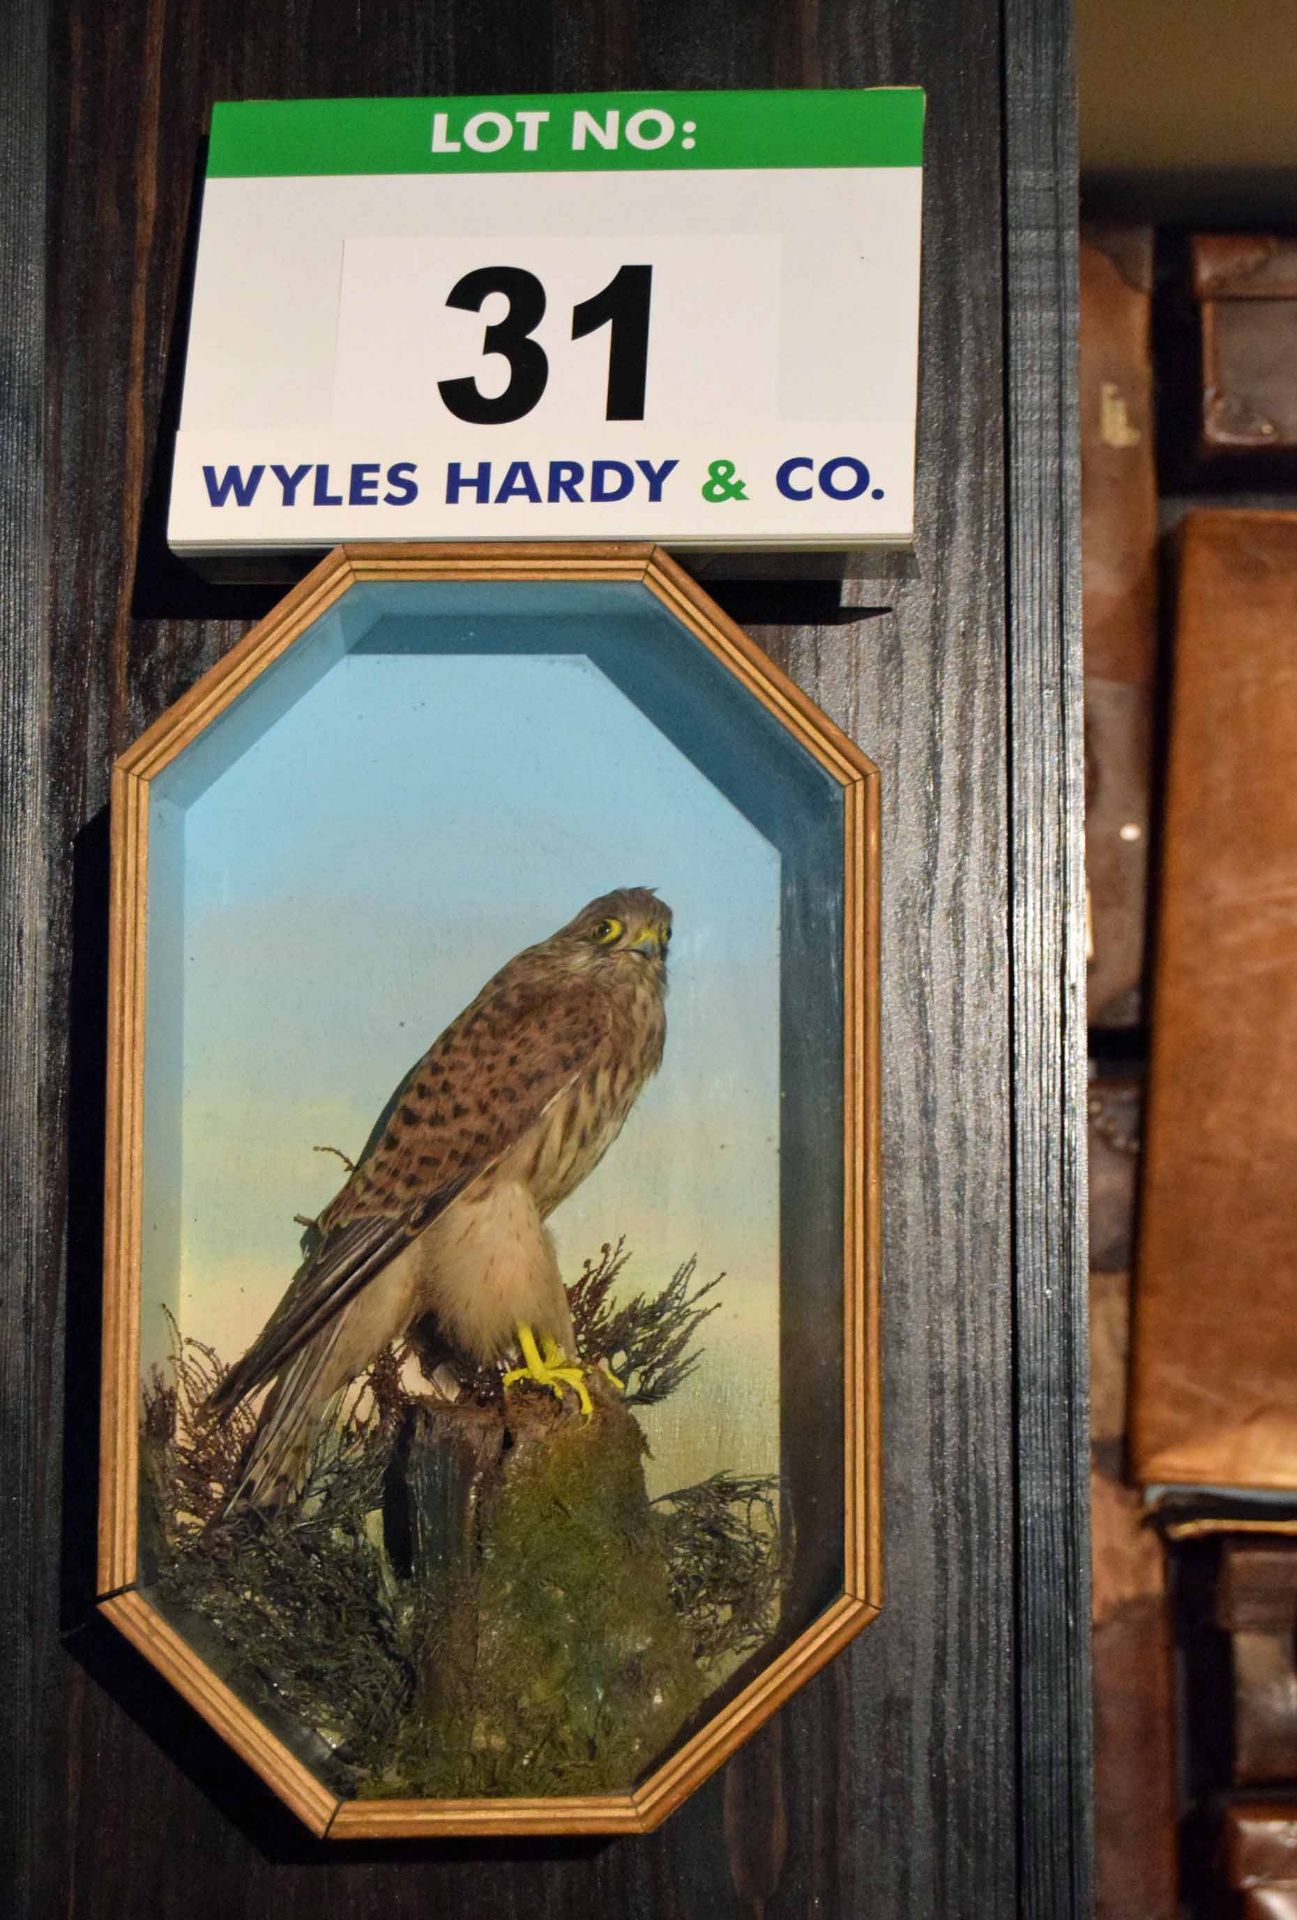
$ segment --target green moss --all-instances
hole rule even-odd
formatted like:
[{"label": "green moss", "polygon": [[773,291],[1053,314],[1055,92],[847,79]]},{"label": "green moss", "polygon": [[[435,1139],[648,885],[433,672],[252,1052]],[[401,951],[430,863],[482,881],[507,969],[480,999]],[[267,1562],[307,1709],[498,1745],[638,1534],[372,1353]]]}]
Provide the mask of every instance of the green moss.
[{"label": "green moss", "polygon": [[[406,1391],[407,1347],[380,1355],[342,1421],[321,1433],[299,1498],[278,1512],[228,1511],[255,1416],[246,1406],[222,1424],[207,1409],[225,1370],[215,1353],[177,1335],[171,1367],[149,1383],[142,1427],[142,1532],[155,1578],[150,1593],[231,1685],[342,1792],[397,1797],[532,1796],[627,1789],[654,1763],[735,1662],[771,1630],[779,1602],[780,1556],[773,1483],[724,1475],[651,1504],[642,1474],[646,1442],[630,1406],[666,1397],[696,1361],[695,1336],[709,1309],[687,1263],[660,1292],[615,1306],[611,1290],[626,1257],[618,1244],[571,1289],[581,1357],[590,1365],[596,1417],[583,1423],[572,1404],[524,1387],[502,1396],[497,1373],[476,1379],[456,1404]],[[593,1364],[616,1351],[630,1391],[618,1396]]]},{"label": "green moss", "polygon": [[626,1789],[664,1748],[705,1695],[704,1680],[672,1597],[667,1563],[643,1482],[643,1436],[633,1418],[617,1406],[602,1405],[589,1425],[567,1416],[524,1427],[503,1459],[498,1487],[485,1498],[475,1545],[427,1637],[420,1695],[405,1722],[390,1771],[367,1791],[437,1795],[541,1794]]}]

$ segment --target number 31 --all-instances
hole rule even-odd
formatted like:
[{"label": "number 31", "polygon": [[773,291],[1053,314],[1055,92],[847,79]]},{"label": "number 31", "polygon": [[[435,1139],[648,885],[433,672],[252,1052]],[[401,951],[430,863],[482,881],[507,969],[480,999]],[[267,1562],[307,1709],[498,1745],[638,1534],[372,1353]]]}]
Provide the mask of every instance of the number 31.
[{"label": "number 31", "polygon": [[[503,318],[485,327],[482,352],[502,354],[510,364],[510,379],[500,395],[486,397],[471,376],[442,380],[437,385],[447,408],[460,419],[473,424],[501,424],[519,420],[533,409],[544,393],[550,369],[545,351],[532,336],[546,312],[546,292],[540,280],[527,270],[503,265],[478,268],[460,278],[445,302],[457,310],[480,311],[490,294],[503,293],[510,304]],[[652,274],[652,265],[623,265],[605,288],[573,308],[571,337],[578,340],[606,325],[610,328],[606,413],[607,420],[641,420],[644,416]]]}]

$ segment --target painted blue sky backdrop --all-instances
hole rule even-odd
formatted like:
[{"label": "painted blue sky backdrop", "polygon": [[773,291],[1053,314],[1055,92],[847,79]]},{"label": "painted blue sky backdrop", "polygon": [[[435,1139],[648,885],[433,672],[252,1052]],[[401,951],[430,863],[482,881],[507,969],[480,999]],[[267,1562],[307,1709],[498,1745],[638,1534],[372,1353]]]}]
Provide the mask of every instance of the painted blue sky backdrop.
[{"label": "painted blue sky backdrop", "polygon": [[692,1253],[704,1275],[727,1270],[698,1382],[656,1421],[654,1483],[675,1484],[720,1466],[767,1472],[777,1467],[779,859],[774,849],[593,664],[582,656],[430,653],[408,649],[346,653],[186,809],[183,828],[183,1115],[179,1301],[183,1327],[233,1358],[258,1331],[296,1266],[297,1214],[314,1215],[341,1182],[340,1163],[311,1149],[325,1143],[355,1155],[396,1081],[501,963],[564,922],[590,897],[619,885],[654,885],[675,912],[666,1061],[602,1166],[552,1219],[567,1276],[604,1241],[624,1233],[635,1254],[627,1282],[656,1288]]}]

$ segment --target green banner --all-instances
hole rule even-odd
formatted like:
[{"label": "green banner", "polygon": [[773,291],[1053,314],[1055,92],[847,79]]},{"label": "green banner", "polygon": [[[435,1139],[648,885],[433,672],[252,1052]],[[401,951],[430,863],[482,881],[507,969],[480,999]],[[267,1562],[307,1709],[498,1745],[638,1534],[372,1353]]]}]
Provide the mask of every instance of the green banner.
[{"label": "green banner", "polygon": [[674,92],[218,103],[213,107],[207,173],[209,178],[515,172],[914,167],[921,165],[924,95],[918,88],[889,89]]}]

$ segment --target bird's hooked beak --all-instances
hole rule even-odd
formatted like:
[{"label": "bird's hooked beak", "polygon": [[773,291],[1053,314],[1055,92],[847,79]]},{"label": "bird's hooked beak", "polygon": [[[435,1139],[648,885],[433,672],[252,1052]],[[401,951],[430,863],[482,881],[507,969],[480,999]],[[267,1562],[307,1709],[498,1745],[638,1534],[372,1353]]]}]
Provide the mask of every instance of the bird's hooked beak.
[{"label": "bird's hooked beak", "polygon": [[659,929],[650,927],[642,930],[637,939],[630,945],[630,951],[652,957],[662,957],[664,950]]}]

